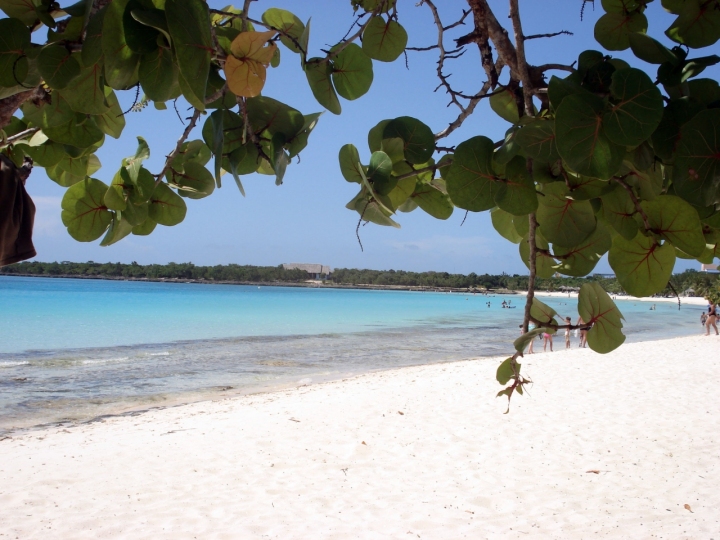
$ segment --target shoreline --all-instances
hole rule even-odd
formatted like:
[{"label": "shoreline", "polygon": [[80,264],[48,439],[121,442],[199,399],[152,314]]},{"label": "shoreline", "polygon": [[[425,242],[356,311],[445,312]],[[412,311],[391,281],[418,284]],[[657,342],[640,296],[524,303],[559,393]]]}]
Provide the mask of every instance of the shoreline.
[{"label": "shoreline", "polygon": [[[153,283],[177,283],[211,285],[228,285],[307,288],[332,289],[379,290],[390,291],[427,292],[456,293],[465,294],[477,294],[489,296],[500,295],[516,295],[525,296],[528,291],[505,289],[481,289],[401,285],[347,284],[310,280],[303,282],[228,281],[213,281],[201,279],[181,278],[141,278],[110,276],[92,276],[67,274],[55,275],[45,275],[14,273],[0,273],[0,276],[13,277],[92,280],[144,282]],[[647,302],[677,302],[679,297],[635,297],[628,295],[620,295],[614,294],[612,298],[626,300],[635,300]],[[577,299],[578,292],[564,292],[541,290],[537,289],[534,295],[541,296]],[[704,305],[708,302],[702,297],[680,297],[680,301],[693,305]]]},{"label": "shoreline", "polygon": [[[220,399],[114,417],[67,428],[51,427],[0,440],[0,528],[8,537],[77,538],[309,537],[326,538],[372,537],[397,538],[410,534],[425,539],[470,536],[517,538],[519,532],[532,537],[712,537],[720,528],[720,465],[714,450],[720,443],[720,401],[713,399],[696,400],[696,372],[712,380],[720,376],[720,363],[713,360],[720,338],[696,336],[627,344],[606,356],[578,348],[524,357],[522,370],[535,384],[525,396],[514,396],[509,415],[503,415],[507,402],[494,396],[501,387],[493,380],[498,360],[468,360],[400,368],[268,393]],[[648,378],[648,358],[652,358],[653,377]]]}]

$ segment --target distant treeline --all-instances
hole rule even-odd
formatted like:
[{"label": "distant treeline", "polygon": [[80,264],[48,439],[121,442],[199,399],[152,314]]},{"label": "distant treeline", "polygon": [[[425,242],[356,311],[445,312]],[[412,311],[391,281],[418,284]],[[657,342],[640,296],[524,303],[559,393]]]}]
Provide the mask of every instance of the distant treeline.
[{"label": "distant treeline", "polygon": [[[191,263],[178,263],[143,265],[134,262],[130,264],[112,263],[98,263],[90,261],[85,263],[63,262],[25,262],[0,268],[0,274],[20,274],[38,276],[74,276],[141,279],[173,279],[217,282],[222,281],[279,283],[300,283],[309,279],[308,273],[300,270],[285,270],[280,266],[219,265],[213,266],[197,266]],[[334,271],[329,281],[336,284],[355,285],[428,287],[447,288],[473,288],[527,290],[528,276],[503,274],[495,275],[471,273],[467,275],[442,272],[412,272],[389,270],[345,269],[341,268]],[[558,290],[562,287],[578,288],[589,280],[598,282],[607,292],[619,294],[624,292],[615,278],[595,274],[586,278],[558,277],[537,280],[538,290]],[[689,288],[700,293],[716,282],[718,275],[689,270],[672,276],[671,283],[680,295]],[[665,291],[668,295],[673,293],[669,288]]]}]

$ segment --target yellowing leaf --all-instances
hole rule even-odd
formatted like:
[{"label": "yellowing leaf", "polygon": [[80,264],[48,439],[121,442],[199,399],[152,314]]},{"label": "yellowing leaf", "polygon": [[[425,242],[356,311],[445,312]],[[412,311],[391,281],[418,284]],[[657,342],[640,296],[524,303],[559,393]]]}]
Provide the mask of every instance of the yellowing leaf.
[{"label": "yellowing leaf", "polygon": [[245,97],[255,97],[259,95],[264,85],[266,78],[266,70],[262,63],[249,59],[242,60],[238,59],[233,56],[228,56],[226,61],[224,70],[229,89],[238,96]]},{"label": "yellowing leaf", "polygon": [[265,48],[266,43],[278,33],[274,31],[268,31],[266,32],[244,32],[238,35],[231,43],[231,51],[233,55],[239,59],[253,59],[266,65],[270,63],[277,47],[274,43]]}]

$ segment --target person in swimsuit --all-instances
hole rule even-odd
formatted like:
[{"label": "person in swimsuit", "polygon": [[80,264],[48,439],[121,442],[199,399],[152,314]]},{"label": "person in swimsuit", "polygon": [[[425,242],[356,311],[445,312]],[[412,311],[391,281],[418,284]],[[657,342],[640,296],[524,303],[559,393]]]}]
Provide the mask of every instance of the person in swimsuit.
[{"label": "person in swimsuit", "polygon": [[[585,348],[586,347],[587,339],[587,329],[580,329],[580,340],[579,347]],[[581,318],[583,317],[579,317],[577,322],[576,325],[580,325],[585,324],[585,321]]]},{"label": "person in swimsuit", "polygon": [[565,330],[565,341],[566,349],[569,349],[571,345],[570,342],[570,332],[571,332],[569,327],[571,324],[571,318],[569,317],[565,317],[565,322],[568,326]]},{"label": "person in swimsuit", "polygon": [[[530,342],[529,345],[527,353],[532,354],[534,353],[533,347],[534,345],[534,337]],[[528,331],[532,331],[536,328],[535,324],[531,322],[528,326]]]},{"label": "person in swimsuit", "polygon": [[716,314],[716,305],[709,301],[710,302],[707,308],[707,319],[705,324],[706,330],[706,335],[710,335],[710,329],[711,325],[714,329],[717,336],[719,334],[716,322],[717,315]]},{"label": "person in swimsuit", "polygon": [[546,332],[544,333],[543,334],[543,338],[544,342],[543,351],[546,352],[547,346],[549,342],[550,347],[550,351],[553,352],[553,338],[552,334]]}]

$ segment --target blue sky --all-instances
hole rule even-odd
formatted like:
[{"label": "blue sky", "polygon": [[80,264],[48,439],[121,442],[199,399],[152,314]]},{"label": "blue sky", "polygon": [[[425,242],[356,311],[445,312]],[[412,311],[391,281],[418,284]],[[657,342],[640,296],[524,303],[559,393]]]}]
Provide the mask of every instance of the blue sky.
[{"label": "blue sky", "polygon": [[[201,265],[228,264],[278,265],[284,262],[316,262],[336,267],[445,271],[461,273],[528,273],[519,258],[517,246],[502,239],[492,227],[488,213],[471,213],[461,227],[465,212],[457,209],[448,221],[439,221],[420,211],[397,215],[401,230],[368,224],[360,229],[364,249],[362,253],[355,237],[358,214],[344,207],[356,195],[358,185],[347,183],[340,174],[337,157],[341,145],[355,143],[364,162],[368,161],[367,133],[379,120],[406,115],[421,119],[437,133],[456,117],[457,109],[447,106],[448,100],[442,92],[432,93],[438,82],[435,71],[437,52],[408,52],[408,70],[402,57],[392,64],[374,63],[374,83],[368,94],[353,102],[342,100],[343,114],[324,113],[300,159],[288,167],[283,186],[275,186],[273,177],[254,174],[243,178],[247,197],[242,197],[229,176],[224,177],[223,187],[201,201],[188,200],[188,214],[184,222],[172,228],[158,226],[150,237],[130,236],[111,247],[73,241],[60,221],[60,201],[65,190],[48,179],[40,168],[34,171],[26,186],[37,206],[35,237],[38,260],[111,261],[148,263],[191,262]],[[570,30],[574,35],[528,41],[527,55],[531,64],[572,63],[581,50],[600,48],[593,38],[593,26],[603,11],[588,4],[580,22],[580,0],[558,0],[551,2],[520,1],[525,35]],[[104,167],[93,176],[109,183],[122,157],[134,154],[137,134],[146,138],[152,151],[147,167],[157,173],[184,128],[173,110],[157,111],[151,106],[139,113],[129,113],[122,140],[108,139],[98,155]],[[252,4],[251,17],[258,18],[269,6],[290,9],[303,20],[312,17],[310,42],[311,56],[341,39],[353,20],[349,0],[261,0]],[[299,65],[298,56],[283,48],[280,68],[268,70],[268,79],[263,93],[309,114],[323,109],[314,99]],[[425,46],[435,43],[438,35],[429,10],[413,0],[398,0],[401,22],[409,32],[409,46]],[[460,129],[439,144],[450,147],[479,133],[499,140],[510,125],[492,113],[484,101]],[[476,92],[485,79],[475,46],[468,48],[463,58],[446,64],[453,84],[470,94]],[[656,1],[649,8],[650,34],[657,38],[673,19]],[[467,4],[461,0],[443,0],[437,3],[446,26],[459,18]],[[506,21],[507,1],[490,1],[500,22]],[[633,59],[632,55],[624,52],[613,55],[628,60],[636,67],[653,67]],[[675,271],[698,266],[697,262],[678,261]],[[448,35],[455,38],[471,30],[468,24]],[[124,105],[132,103],[133,91],[119,97]],[[597,267],[598,273],[611,271],[604,259]],[[224,3],[210,0],[211,7],[222,8]],[[717,68],[704,75],[718,78]],[[190,138],[201,138],[199,127]]]}]

